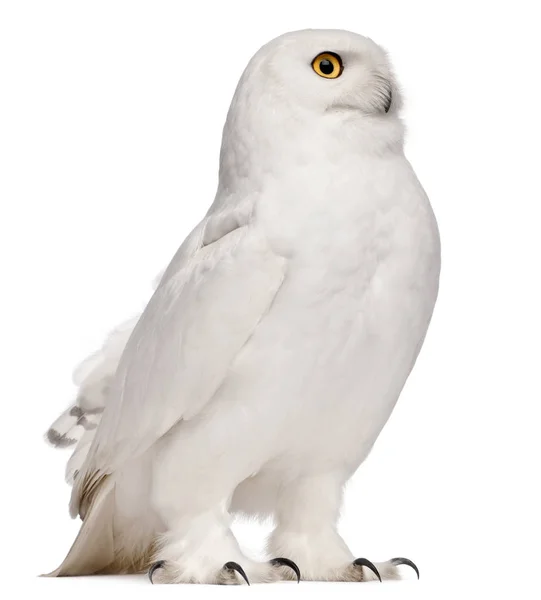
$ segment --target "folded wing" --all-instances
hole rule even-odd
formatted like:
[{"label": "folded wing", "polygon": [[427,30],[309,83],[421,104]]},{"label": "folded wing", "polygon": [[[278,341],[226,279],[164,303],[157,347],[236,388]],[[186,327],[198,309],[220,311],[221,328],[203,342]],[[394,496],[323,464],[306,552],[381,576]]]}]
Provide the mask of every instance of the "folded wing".
[{"label": "folded wing", "polygon": [[127,460],[143,453],[180,420],[188,420],[199,412],[211,399],[226,377],[229,366],[253,333],[259,322],[269,310],[285,276],[286,260],[272,252],[266,239],[251,226],[247,225],[232,229],[225,226],[222,237],[198,235],[199,243],[211,242],[191,252],[188,258],[177,256],[170,265],[130,337],[113,381],[109,398],[87,458],[77,477],[72,495],[71,512],[82,515],[104,478],[121,467]]}]

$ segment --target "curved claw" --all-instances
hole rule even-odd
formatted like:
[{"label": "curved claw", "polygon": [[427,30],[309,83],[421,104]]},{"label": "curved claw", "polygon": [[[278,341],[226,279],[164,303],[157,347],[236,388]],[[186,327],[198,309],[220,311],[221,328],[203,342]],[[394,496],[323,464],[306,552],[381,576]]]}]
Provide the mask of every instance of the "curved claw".
[{"label": "curved claw", "polygon": [[228,562],[224,565],[224,569],[225,569],[238,572],[243,578],[250,587],[250,583],[246,574],[244,570],[238,563],[234,562]]},{"label": "curved claw", "polygon": [[153,563],[148,572],[148,574],[151,584],[153,584],[153,579],[152,579],[154,572],[158,569],[163,568],[165,564],[165,560],[160,560]]},{"label": "curved claw", "polygon": [[391,563],[396,566],[399,565],[405,565],[410,566],[416,573],[419,580],[420,576],[420,575],[418,567],[410,560],[406,558],[401,557],[397,557],[390,560]]},{"label": "curved claw", "polygon": [[352,562],[356,566],[362,566],[366,567],[372,571],[378,578],[381,583],[382,581],[381,577],[377,569],[373,563],[368,560],[364,558],[358,558]]},{"label": "curved claw", "polygon": [[300,583],[301,575],[299,567],[292,560],[285,558],[275,558],[270,561],[270,564],[274,566],[286,566],[292,569],[296,573],[298,583]]}]

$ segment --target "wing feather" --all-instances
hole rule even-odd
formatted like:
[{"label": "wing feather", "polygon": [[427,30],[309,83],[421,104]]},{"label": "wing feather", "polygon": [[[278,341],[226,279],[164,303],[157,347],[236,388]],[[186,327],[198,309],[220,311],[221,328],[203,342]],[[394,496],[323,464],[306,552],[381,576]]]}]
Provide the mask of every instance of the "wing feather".
[{"label": "wing feather", "polygon": [[[287,260],[273,253],[265,237],[249,224],[232,230],[226,226],[224,236],[192,253],[187,260],[180,256],[174,258],[128,341],[112,385],[110,397],[87,458],[74,487],[71,507],[72,513],[83,512],[103,478],[120,468],[127,460],[143,453],[181,419],[188,420],[201,411],[225,379],[230,365],[269,309],[284,279]],[[204,234],[200,230],[197,234],[200,244]]]}]

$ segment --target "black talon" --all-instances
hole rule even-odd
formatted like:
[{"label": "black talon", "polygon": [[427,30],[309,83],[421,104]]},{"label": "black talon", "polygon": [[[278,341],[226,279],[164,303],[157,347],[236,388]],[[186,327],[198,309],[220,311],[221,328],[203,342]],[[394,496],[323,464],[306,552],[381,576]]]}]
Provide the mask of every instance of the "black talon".
[{"label": "black talon", "polygon": [[356,566],[364,566],[371,570],[378,578],[381,583],[382,581],[381,577],[375,565],[368,560],[364,558],[358,558],[352,562]]},{"label": "black talon", "polygon": [[298,583],[300,583],[301,575],[299,567],[292,560],[285,558],[275,558],[270,561],[270,564],[274,566],[286,566],[292,569],[296,573]]},{"label": "black talon", "polygon": [[238,563],[234,562],[227,562],[224,566],[224,568],[229,570],[238,572],[243,578],[250,587],[250,583],[246,574],[244,570]]},{"label": "black talon", "polygon": [[401,557],[397,557],[390,560],[390,562],[394,565],[405,565],[410,566],[416,573],[419,580],[420,577],[419,570],[417,566],[410,560],[406,558]]},{"label": "black talon", "polygon": [[153,563],[148,572],[148,574],[151,584],[153,584],[153,580],[152,577],[154,573],[157,569],[163,568],[165,564],[165,560],[160,560]]}]

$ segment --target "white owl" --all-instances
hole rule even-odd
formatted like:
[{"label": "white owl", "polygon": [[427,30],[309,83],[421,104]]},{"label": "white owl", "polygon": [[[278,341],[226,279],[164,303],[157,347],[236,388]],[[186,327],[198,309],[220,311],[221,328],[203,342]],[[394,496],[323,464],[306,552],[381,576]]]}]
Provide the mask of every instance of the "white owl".
[{"label": "white owl", "polygon": [[[235,92],[224,129],[217,195],[205,218],[181,245],[140,318],[126,324],[79,370],[80,398],[53,426],[48,437],[59,446],[79,442],[67,470],[73,485],[71,513],[83,517],[82,529],[66,559],[52,576],[149,571],[153,582],[233,583],[270,581],[300,577],[306,580],[354,581],[395,576],[397,564],[415,565],[405,558],[377,564],[354,557],[336,530],[344,485],[363,462],[390,415],[421,348],[437,296],[440,265],[439,233],[429,201],[404,155],[399,92],[386,53],[370,39],[344,30],[308,30],[285,34],[260,49],[248,64]],[[268,542],[269,562],[257,562],[243,555],[230,528],[231,517],[237,514],[273,517],[276,526]]]}]

